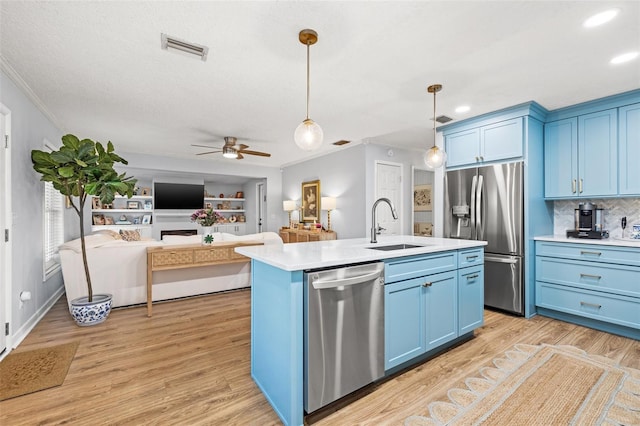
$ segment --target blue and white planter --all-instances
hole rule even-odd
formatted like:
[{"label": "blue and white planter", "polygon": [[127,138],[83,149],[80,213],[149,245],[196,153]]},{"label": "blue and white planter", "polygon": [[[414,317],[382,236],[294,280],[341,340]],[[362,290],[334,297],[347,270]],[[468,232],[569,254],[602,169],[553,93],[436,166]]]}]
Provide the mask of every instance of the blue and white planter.
[{"label": "blue and white planter", "polygon": [[78,326],[89,326],[99,324],[105,321],[111,311],[112,299],[112,294],[99,294],[97,295],[93,295],[93,302],[87,302],[88,297],[85,296],[74,299],[71,302],[70,312],[75,321]]}]

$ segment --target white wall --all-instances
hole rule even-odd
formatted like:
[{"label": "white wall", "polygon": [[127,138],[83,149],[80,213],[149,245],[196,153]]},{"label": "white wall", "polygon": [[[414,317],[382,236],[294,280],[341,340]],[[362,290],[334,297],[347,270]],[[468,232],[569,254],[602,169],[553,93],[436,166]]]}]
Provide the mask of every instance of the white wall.
[{"label": "white wall", "polygon": [[[57,273],[43,283],[43,199],[44,183],[39,180],[41,176],[32,169],[30,153],[34,149],[43,149],[43,140],[46,139],[56,146],[60,146],[62,133],[36,106],[24,93],[4,72],[0,72],[0,102],[11,110],[11,166],[12,170],[11,183],[12,214],[10,218],[10,233],[12,241],[11,254],[12,263],[11,296],[12,315],[10,328],[11,345],[15,346],[61,293],[63,288],[61,272]],[[79,236],[78,219],[73,209],[68,209],[65,219],[65,240]],[[30,301],[20,303],[19,296],[22,291],[30,291],[32,296]]]}]

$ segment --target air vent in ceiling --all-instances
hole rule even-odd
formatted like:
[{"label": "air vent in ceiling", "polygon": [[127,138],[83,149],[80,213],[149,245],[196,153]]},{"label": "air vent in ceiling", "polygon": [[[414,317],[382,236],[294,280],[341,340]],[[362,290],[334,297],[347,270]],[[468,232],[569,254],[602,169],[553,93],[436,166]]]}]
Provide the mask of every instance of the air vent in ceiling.
[{"label": "air vent in ceiling", "polygon": [[340,140],[333,143],[333,144],[337,146],[341,146],[349,143],[352,141],[342,140]]},{"label": "air vent in ceiling", "polygon": [[436,121],[441,124],[443,124],[451,121],[454,119],[444,115],[439,115],[441,116],[436,117]]},{"label": "air vent in ceiling", "polygon": [[206,61],[208,52],[208,47],[205,46],[187,42],[168,35],[163,33],[161,35],[161,48],[166,50],[169,48],[175,49],[201,57],[202,61]]}]

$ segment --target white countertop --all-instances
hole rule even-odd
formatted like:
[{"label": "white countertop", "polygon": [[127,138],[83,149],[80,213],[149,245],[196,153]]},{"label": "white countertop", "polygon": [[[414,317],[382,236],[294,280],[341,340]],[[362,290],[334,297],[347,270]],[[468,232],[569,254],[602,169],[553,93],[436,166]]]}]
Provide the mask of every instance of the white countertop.
[{"label": "white countertop", "polygon": [[[481,241],[409,236],[404,235],[402,236],[377,236],[378,243],[372,244],[368,238],[346,239],[303,243],[273,244],[254,246],[239,247],[234,250],[240,254],[287,271],[294,271],[328,267],[408,256],[484,246],[488,243]],[[366,247],[383,246],[394,244],[413,244],[420,245],[422,247],[388,251],[370,249]]]},{"label": "white countertop", "polygon": [[546,236],[535,237],[534,240],[539,241],[559,242],[568,243],[588,244],[597,245],[618,246],[640,248],[640,240],[636,240],[628,238],[615,237],[611,237],[604,239],[571,238],[568,238],[563,235],[550,235]]}]

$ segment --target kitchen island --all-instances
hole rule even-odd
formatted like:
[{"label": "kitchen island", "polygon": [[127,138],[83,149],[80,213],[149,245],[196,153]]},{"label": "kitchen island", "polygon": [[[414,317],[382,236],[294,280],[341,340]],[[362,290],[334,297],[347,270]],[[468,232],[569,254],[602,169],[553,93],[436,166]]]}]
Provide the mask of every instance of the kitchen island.
[{"label": "kitchen island", "polygon": [[484,241],[477,241],[405,236],[380,237],[377,244],[372,244],[366,238],[289,244],[278,246],[237,247],[236,252],[252,259],[251,334],[251,371],[252,377],[283,422],[288,425],[302,425],[304,420],[304,389],[305,383],[304,322],[306,317],[304,300],[305,272],[376,262],[384,262],[384,364],[385,376],[391,374],[473,336],[473,330],[482,325],[484,281]]}]

